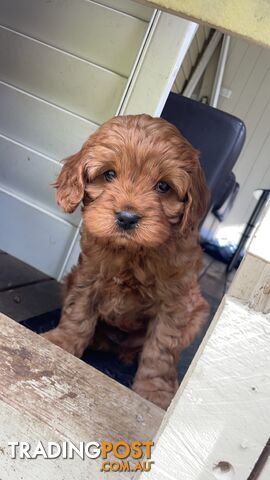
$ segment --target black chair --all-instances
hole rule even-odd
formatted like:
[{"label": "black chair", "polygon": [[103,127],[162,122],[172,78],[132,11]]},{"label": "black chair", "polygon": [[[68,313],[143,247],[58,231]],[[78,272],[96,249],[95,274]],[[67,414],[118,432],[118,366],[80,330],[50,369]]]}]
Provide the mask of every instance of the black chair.
[{"label": "black chair", "polygon": [[237,191],[235,178],[232,170],[239,156],[245,141],[246,135],[246,129],[244,123],[239,119],[227,113],[174,93],[170,93],[162,113],[161,117],[175,125],[190,142],[191,144],[201,152],[200,158],[210,192],[211,196],[211,209],[218,219],[217,212],[225,201],[229,194]]}]

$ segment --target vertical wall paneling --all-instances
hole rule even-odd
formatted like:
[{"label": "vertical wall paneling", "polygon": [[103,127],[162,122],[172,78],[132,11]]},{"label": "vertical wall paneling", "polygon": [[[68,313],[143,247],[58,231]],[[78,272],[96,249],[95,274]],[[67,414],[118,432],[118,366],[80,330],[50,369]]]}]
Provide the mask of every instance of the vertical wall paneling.
[{"label": "vertical wall paneling", "polygon": [[0,136],[0,186],[14,194],[23,197],[29,202],[57,216],[66,220],[74,225],[78,225],[80,218],[79,210],[71,215],[65,214],[58,206],[55,201],[55,192],[52,185],[61,169],[60,163],[42,154],[37,152],[1,135]]},{"label": "vertical wall paneling", "polygon": [[270,143],[270,50],[233,37],[227,62],[222,86],[231,92],[229,99],[221,96],[218,107],[240,118],[245,122],[247,129],[247,138],[243,151],[234,168],[235,175],[240,185],[240,190],[233,207],[225,222],[219,225],[216,234],[220,237],[227,237],[233,241],[237,241],[256,203],[254,191],[260,188],[270,188],[270,159],[269,155]]},{"label": "vertical wall paneling", "polygon": [[28,203],[25,199],[21,199],[18,195],[14,196],[8,192],[0,190],[0,213],[1,223],[4,228],[1,228],[0,236],[2,249],[19,258],[23,258],[26,263],[33,265],[38,269],[54,277],[56,277],[66,254],[67,247],[73,237],[76,229],[69,223],[45,212],[38,208]]}]

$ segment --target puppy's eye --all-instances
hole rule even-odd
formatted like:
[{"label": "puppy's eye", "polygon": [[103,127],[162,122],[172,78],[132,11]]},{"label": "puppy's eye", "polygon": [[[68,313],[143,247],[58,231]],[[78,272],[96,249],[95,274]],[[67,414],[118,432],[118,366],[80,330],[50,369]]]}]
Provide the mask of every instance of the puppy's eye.
[{"label": "puppy's eye", "polygon": [[114,178],[116,178],[116,174],[114,170],[109,170],[104,173],[104,177],[107,182],[109,182],[113,181]]},{"label": "puppy's eye", "polygon": [[159,182],[158,182],[155,188],[159,193],[167,193],[170,189],[171,191],[171,188],[168,183],[167,183],[163,181]]}]

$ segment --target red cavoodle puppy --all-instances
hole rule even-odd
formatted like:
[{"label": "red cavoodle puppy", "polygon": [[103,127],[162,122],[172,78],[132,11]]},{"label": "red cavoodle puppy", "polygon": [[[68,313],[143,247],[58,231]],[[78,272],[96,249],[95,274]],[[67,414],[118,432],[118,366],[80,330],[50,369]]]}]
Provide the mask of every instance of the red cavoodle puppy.
[{"label": "red cavoodle puppy", "polygon": [[43,335],[47,339],[71,353],[79,357],[89,345],[97,349],[114,349],[123,361],[131,361],[138,357],[138,368],[132,388],[138,394],[162,407],[167,408],[178,387],[176,367],[181,353],[193,340],[208,315],[208,305],[202,297],[197,282],[197,276],[201,266],[202,253],[198,241],[198,226],[207,208],[208,192],[197,152],[173,125],[164,120],[143,114],[139,115],[115,117],[104,124],[86,141],[79,152],[67,158],[56,182],[58,204],[67,212],[73,212],[82,201],[83,225],[81,239],[81,252],[78,263],[67,277],[62,315],[58,327]]}]

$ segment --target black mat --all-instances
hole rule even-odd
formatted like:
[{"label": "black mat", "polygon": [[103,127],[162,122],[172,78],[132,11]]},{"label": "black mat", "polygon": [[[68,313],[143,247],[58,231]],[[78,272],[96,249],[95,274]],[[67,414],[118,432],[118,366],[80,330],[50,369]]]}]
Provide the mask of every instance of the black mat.
[{"label": "black mat", "polygon": [[[82,360],[125,386],[130,387],[132,384],[137,368],[137,364],[129,365],[125,365],[117,359],[116,355],[110,352],[106,352],[92,351],[91,349],[87,349],[83,355]],[[61,311],[58,309],[23,321],[21,324],[33,331],[39,334],[56,327],[59,321]],[[178,373],[179,381],[182,380],[195,354],[210,323],[210,320],[200,335],[183,353],[178,368]],[[211,305],[211,319],[218,305],[213,304],[213,299],[207,298],[207,299]]]}]

